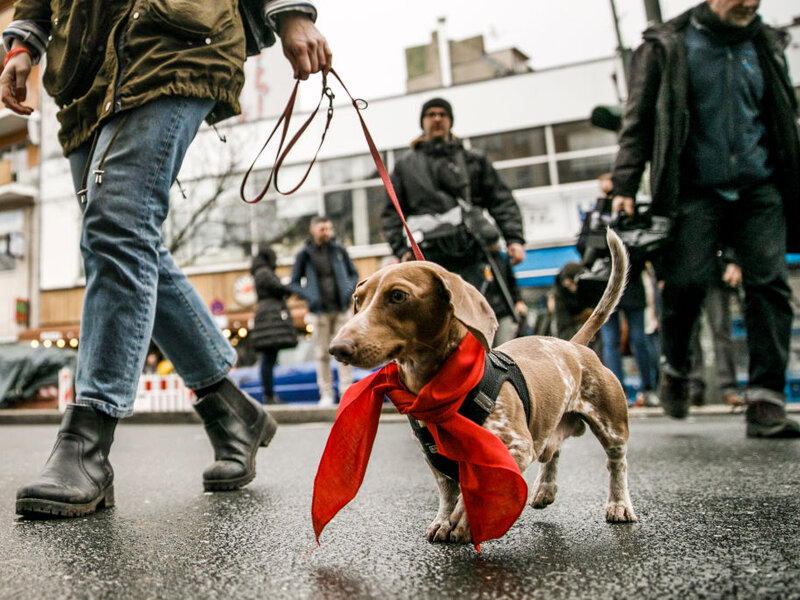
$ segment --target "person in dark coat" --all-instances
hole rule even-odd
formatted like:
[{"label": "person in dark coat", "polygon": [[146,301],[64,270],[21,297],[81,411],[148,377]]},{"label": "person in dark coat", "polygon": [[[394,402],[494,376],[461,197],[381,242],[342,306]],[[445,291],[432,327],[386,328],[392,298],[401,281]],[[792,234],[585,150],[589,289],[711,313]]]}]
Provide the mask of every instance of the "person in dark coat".
[{"label": "person in dark coat", "polygon": [[267,243],[259,244],[258,254],[252,260],[251,273],[254,278],[258,303],[250,336],[253,348],[261,353],[261,375],[263,391],[263,403],[272,404],[280,402],[274,393],[273,371],[279,350],[285,348],[294,347],[297,343],[297,334],[287,307],[285,300],[292,293],[289,287],[282,283],[275,272],[277,256]]},{"label": "person in dark coat", "polygon": [[[314,216],[311,221],[309,231],[311,235],[297,254],[293,266],[290,285],[291,291],[308,302],[307,322],[312,326],[312,342],[315,348],[315,355],[320,406],[331,406],[335,403],[333,377],[331,369],[331,356],[328,351],[331,341],[341,327],[352,315],[351,307],[352,295],[358,281],[358,272],[345,247],[335,241],[332,221],[324,216]],[[352,366],[337,363],[340,397],[353,382]]]},{"label": "person in dark coat", "polygon": [[[422,231],[424,237],[420,243],[426,258],[459,275],[479,289],[485,280],[482,252],[473,237],[458,225],[462,222],[459,207],[459,199],[488,212],[497,224],[498,231],[489,225],[494,237],[487,245],[492,247],[500,234],[504,238],[512,267],[521,262],[525,255],[521,212],[510,191],[485,156],[477,151],[464,149],[461,141],[452,135],[453,112],[450,103],[441,98],[432,98],[423,105],[420,118],[423,135],[412,143],[412,149],[397,162],[391,178],[401,208],[415,237]],[[401,220],[389,199],[380,217],[382,231],[393,252],[401,261],[410,260],[412,255]],[[438,235],[443,231],[448,231],[448,224],[453,235]]]},{"label": "person in dark coat", "polygon": [[666,413],[674,418],[686,418],[689,406],[687,377],[690,367],[689,341],[707,291],[715,276],[715,254],[721,242],[727,242],[735,251],[742,269],[749,361],[745,419],[747,437],[800,438],[800,425],[786,416],[785,384],[793,315],[785,254],[800,250],[797,224],[800,220],[800,143],[797,126],[797,102],[788,73],[784,52],[788,42],[787,35],[764,24],[757,12],[758,0],[707,0],[668,22],[648,29],[631,62],[629,93],[612,179],[614,191],[613,209],[634,213],[634,198],[646,165],[649,161],[653,214],[672,217],[672,243],[663,256],[663,353],[658,395]]},{"label": "person in dark coat", "polygon": [[560,339],[569,340],[575,335],[591,314],[593,307],[587,306],[582,302],[577,293],[578,289],[575,279],[583,270],[582,264],[575,262],[568,262],[561,269],[556,277],[551,290],[553,305],[554,335]]},{"label": "person in dark coat", "polygon": [[627,340],[641,377],[641,391],[637,394],[636,405],[659,406],[659,401],[655,389],[654,371],[653,367],[654,359],[649,352],[651,348],[645,333],[645,310],[647,302],[642,273],[645,265],[632,262],[626,287],[617,307],[601,329],[603,349],[603,363],[616,375],[620,382],[624,384],[624,370],[622,356],[622,327],[620,313],[623,313],[627,326]]},{"label": "person in dark coat", "polygon": [[505,282],[513,306],[507,301],[497,281],[495,274],[486,268],[485,280],[479,290],[487,300],[492,308],[498,321],[498,328],[495,334],[493,346],[496,347],[520,335],[520,331],[527,331],[525,322],[528,312],[528,307],[523,298],[508,256],[493,248],[492,253],[495,263],[500,269]]}]

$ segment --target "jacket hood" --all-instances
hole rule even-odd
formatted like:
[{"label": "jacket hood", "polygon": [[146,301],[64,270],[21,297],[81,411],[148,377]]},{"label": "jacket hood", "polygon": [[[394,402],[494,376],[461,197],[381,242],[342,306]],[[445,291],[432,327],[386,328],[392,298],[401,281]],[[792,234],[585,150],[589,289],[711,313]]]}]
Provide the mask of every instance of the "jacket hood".
[{"label": "jacket hood", "polygon": [[258,256],[264,259],[269,266],[273,269],[276,267],[277,262],[277,258],[276,254],[273,250],[268,243],[260,243],[258,249]]}]

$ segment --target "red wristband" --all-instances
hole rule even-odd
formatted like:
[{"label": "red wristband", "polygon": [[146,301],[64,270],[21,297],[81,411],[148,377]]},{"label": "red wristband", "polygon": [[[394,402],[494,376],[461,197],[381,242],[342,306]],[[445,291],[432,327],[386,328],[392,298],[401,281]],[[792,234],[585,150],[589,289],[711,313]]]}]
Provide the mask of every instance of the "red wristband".
[{"label": "red wristband", "polygon": [[3,63],[3,68],[5,68],[8,62],[12,57],[22,53],[26,53],[32,58],[33,56],[31,51],[27,47],[20,45],[13,48],[9,50],[5,56]]}]

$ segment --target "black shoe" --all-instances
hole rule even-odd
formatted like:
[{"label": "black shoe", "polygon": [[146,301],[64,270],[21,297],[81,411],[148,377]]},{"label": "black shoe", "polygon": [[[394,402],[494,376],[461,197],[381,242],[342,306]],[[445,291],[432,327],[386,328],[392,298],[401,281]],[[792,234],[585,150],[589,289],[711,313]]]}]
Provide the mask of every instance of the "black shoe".
[{"label": "black shoe", "polygon": [[195,408],[205,424],[205,428],[214,449],[215,462],[203,472],[204,490],[209,491],[235,490],[243,487],[254,479],[256,472],[255,458],[258,448],[269,444],[277,429],[277,422],[251,397],[236,386],[230,379],[226,378],[215,391],[206,395],[195,404]]},{"label": "black shoe", "polygon": [[108,456],[117,420],[91,407],[74,405],[67,405],[54,448],[42,472],[35,481],[19,489],[17,493],[16,512],[24,516],[53,517],[77,517],[93,513],[99,508],[107,508],[114,505],[113,470],[108,460]]},{"label": "black shoe", "polygon": [[689,401],[687,387],[687,378],[670,372],[667,368],[662,368],[659,380],[658,396],[665,413],[669,416],[676,419],[684,419],[688,416],[689,410]]},{"label": "black shoe", "polygon": [[757,438],[785,439],[800,438],[800,424],[786,416],[785,407],[766,401],[756,401],[748,405],[745,414],[746,424],[746,436]]}]

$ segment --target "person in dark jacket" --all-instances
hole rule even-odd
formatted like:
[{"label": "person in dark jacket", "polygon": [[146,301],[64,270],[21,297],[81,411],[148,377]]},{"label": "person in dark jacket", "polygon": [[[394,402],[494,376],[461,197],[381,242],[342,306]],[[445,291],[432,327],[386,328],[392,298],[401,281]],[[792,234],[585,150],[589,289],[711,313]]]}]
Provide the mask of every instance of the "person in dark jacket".
[{"label": "person in dark jacket", "polygon": [[[312,326],[312,339],[315,349],[320,406],[330,406],[334,404],[334,393],[329,348],[332,339],[338,330],[351,315],[351,301],[358,279],[358,273],[345,248],[333,239],[333,224],[327,217],[317,216],[311,219],[310,236],[296,256],[292,271],[290,290],[308,302],[307,320]],[[353,381],[350,365],[337,364],[340,397]]]},{"label": "person in dark jacket", "polygon": [[[570,340],[583,325],[592,313],[594,306],[589,306],[579,297],[576,277],[585,269],[581,263],[573,262],[567,262],[559,271],[551,288],[550,295],[552,302],[551,310],[553,321],[551,329],[553,334],[560,339]],[[602,358],[602,341],[599,335],[593,339],[589,346]]]},{"label": "person in dark jacket", "polygon": [[[248,34],[236,2],[156,2],[88,0],[17,0],[14,4],[14,19],[2,33],[6,56],[0,82],[0,99],[11,111],[28,116],[34,110],[25,104],[31,67],[46,56],[43,84],[58,106],[59,140],[68,159],[83,217],[80,243],[86,279],[75,386],[75,403],[67,406],[53,451],[40,477],[17,491],[16,511],[24,515],[79,517],[114,504],[113,472],[108,457],[117,421],[132,414],[139,378],[152,337],[198,399],[195,405],[214,449],[215,462],[202,474],[206,491],[239,489],[255,478],[255,451],[269,443],[278,424],[228,377],[237,354],[216,324],[206,304],[176,264],[163,242],[162,226],[168,214],[170,194],[188,148],[204,120],[213,123],[241,112],[238,98],[242,89]],[[313,23],[317,12],[310,1],[283,2],[269,0],[259,10],[261,41],[274,41],[277,33],[297,79],[330,69],[332,59],[328,43]]]},{"label": "person in dark jacket", "polygon": [[601,329],[603,353],[603,363],[616,375],[620,382],[624,384],[624,371],[621,346],[622,336],[621,312],[627,324],[627,335],[628,343],[640,374],[641,389],[636,398],[636,404],[653,407],[660,405],[655,391],[654,370],[654,360],[650,353],[650,348],[645,331],[645,310],[647,302],[642,274],[645,265],[632,263],[629,273],[626,287],[617,307]]},{"label": "person in dark jacket", "polygon": [[[412,143],[412,149],[397,162],[391,177],[401,208],[427,259],[459,275],[480,290],[483,281],[485,260],[473,236],[458,226],[462,221],[459,198],[478,208],[488,210],[505,241],[512,266],[524,260],[524,242],[521,213],[511,193],[485,156],[475,151],[465,149],[460,141],[451,134],[453,112],[450,103],[441,98],[433,98],[423,105],[420,118],[423,135]],[[391,200],[387,200],[381,219],[383,233],[393,252],[401,261],[409,260],[413,257],[400,219]],[[482,223],[494,239],[487,240],[489,248],[497,242],[498,232],[490,227],[487,219]]]},{"label": "person in dark jacket", "polygon": [[297,346],[297,333],[286,305],[285,299],[292,293],[290,288],[282,283],[275,272],[277,261],[276,254],[267,243],[261,243],[258,249],[258,253],[253,259],[251,266],[251,273],[254,279],[258,303],[254,318],[254,324],[249,334],[253,348],[261,353],[261,374],[264,404],[273,404],[279,401],[274,393],[273,372],[279,350]]},{"label": "person in dark jacket", "polygon": [[716,248],[727,240],[739,257],[745,294],[745,312],[750,360],[746,399],[746,434],[751,437],[800,437],[800,425],[786,417],[784,388],[792,319],[785,252],[800,250],[797,224],[800,220],[800,143],[797,130],[797,104],[788,75],[783,51],[787,43],[785,35],[763,24],[757,13],[758,0],[707,0],[666,23],[648,29],[632,60],[629,92],[618,153],[613,172],[614,208],[634,212],[634,200],[645,165],[649,160],[653,213],[672,217],[672,244],[663,255],[663,352],[659,394],[665,412],[676,419],[688,415],[687,373],[690,367],[689,339],[707,290],[714,277]]},{"label": "person in dark jacket", "polygon": [[493,249],[492,254],[495,263],[499,268],[509,294],[510,303],[505,297],[497,281],[494,273],[489,269],[485,267],[484,280],[479,290],[486,298],[493,310],[498,321],[498,325],[493,344],[496,347],[520,335],[525,335],[527,331],[525,320],[528,313],[528,307],[523,298],[508,256],[497,249]]}]

